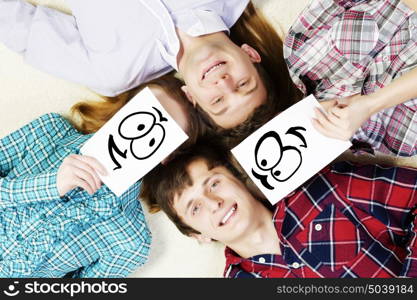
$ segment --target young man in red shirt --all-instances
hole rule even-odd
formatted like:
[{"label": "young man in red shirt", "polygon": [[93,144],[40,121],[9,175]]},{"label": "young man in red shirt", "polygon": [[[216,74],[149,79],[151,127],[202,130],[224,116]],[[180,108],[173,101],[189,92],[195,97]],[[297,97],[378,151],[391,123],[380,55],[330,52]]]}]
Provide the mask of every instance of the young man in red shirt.
[{"label": "young man in red shirt", "polygon": [[167,165],[156,169],[145,178],[144,185],[152,184],[152,192],[145,195],[147,200],[157,202],[183,234],[207,242],[215,240],[225,244],[226,265],[224,277],[417,277],[417,260],[415,222],[413,213],[417,202],[417,170],[395,167],[387,168],[375,165],[358,166],[345,162],[336,163],[325,168],[271,208],[258,191],[243,183],[247,180],[233,165],[226,151],[220,146],[207,141],[195,145],[186,152],[179,155]]}]

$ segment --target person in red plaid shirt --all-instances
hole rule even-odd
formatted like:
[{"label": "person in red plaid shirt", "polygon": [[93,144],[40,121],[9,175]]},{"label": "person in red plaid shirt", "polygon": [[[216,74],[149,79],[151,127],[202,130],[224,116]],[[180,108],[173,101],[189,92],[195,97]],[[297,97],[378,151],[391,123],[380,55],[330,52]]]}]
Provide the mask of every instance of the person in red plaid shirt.
[{"label": "person in red plaid shirt", "polygon": [[344,139],[352,138],[369,143],[375,150],[394,155],[409,156],[417,154],[417,90],[415,85],[417,78],[417,34],[417,6],[413,0],[317,0],[311,2],[300,15],[290,29],[285,41],[284,56],[294,83],[306,94],[313,94],[320,100],[332,100],[323,102],[331,116],[326,117],[317,110],[317,118],[314,122],[316,128],[327,136]]},{"label": "person in red plaid shirt", "polygon": [[339,162],[325,168],[271,208],[256,190],[243,183],[246,179],[231,163],[227,153],[220,145],[215,146],[212,141],[199,143],[179,155],[166,165],[158,167],[145,177],[143,185],[153,185],[153,194],[147,196],[158,203],[181,232],[202,242],[218,241],[226,245],[226,258],[225,277],[400,277],[417,277],[417,246],[414,213],[417,201],[417,170],[406,168],[393,167],[389,168],[376,165],[357,166],[347,162]]}]

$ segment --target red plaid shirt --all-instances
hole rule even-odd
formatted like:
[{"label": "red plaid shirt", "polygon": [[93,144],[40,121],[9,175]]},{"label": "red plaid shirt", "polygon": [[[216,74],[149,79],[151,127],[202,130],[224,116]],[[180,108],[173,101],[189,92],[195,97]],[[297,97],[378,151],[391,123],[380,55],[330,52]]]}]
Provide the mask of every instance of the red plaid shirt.
[{"label": "red plaid shirt", "polygon": [[277,203],[273,220],[280,241],[281,255],[267,254],[257,255],[246,259],[240,258],[231,248],[226,248],[226,266],[224,276],[229,277],[367,277],[417,277],[417,247],[414,211],[417,201],[417,170],[397,167],[387,168],[374,165],[364,166],[356,166],[346,162],[340,162],[324,169],[289,196]]},{"label": "red plaid shirt", "polygon": [[[344,97],[359,93],[369,94],[386,85],[417,65],[417,14],[398,0],[314,0],[301,14],[291,28],[285,41],[284,56],[294,83],[306,94],[314,94],[319,100]],[[413,99],[395,107],[384,110],[372,116],[357,132],[353,138],[369,143],[376,150],[390,154],[409,156],[417,154],[417,99]]]}]

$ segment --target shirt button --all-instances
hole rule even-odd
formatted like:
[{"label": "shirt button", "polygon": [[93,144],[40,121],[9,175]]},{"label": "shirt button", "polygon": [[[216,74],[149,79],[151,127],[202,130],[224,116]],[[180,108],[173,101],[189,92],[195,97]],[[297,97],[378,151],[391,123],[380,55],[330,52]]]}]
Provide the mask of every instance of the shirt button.
[{"label": "shirt button", "polygon": [[321,231],[322,229],[322,225],[320,224],[316,224],[315,227],[316,232],[317,231]]},{"label": "shirt button", "polygon": [[383,56],[383,61],[386,62],[390,59],[389,58],[388,56]]},{"label": "shirt button", "polygon": [[293,268],[296,269],[300,267],[300,264],[298,262],[294,262],[292,265]]},{"label": "shirt button", "polygon": [[264,257],[261,257],[258,259],[259,263],[265,263],[265,261],[266,261]]}]

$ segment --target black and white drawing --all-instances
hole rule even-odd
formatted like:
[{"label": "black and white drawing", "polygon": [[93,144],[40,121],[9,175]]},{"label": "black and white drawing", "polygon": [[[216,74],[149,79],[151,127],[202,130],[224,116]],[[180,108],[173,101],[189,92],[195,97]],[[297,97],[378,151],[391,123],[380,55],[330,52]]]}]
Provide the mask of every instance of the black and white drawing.
[{"label": "black and white drawing", "polygon": [[313,109],[322,107],[313,96],[309,96],[282,112],[253,133],[232,150],[233,155],[260,190],[273,205],[298,187],[326,166],[344,151],[351,146],[350,142],[328,138],[317,131],[312,124],[312,119],[315,115]]},{"label": "black and white drawing", "polygon": [[[270,190],[274,190],[274,186],[269,183],[269,180],[274,180],[280,182],[284,182],[291,178],[295,174],[302,164],[303,160],[302,150],[307,148],[307,143],[303,133],[307,128],[300,126],[295,126],[288,129],[288,130],[282,138],[280,136],[276,131],[267,131],[258,141],[255,147],[254,154],[256,165],[259,170],[252,169],[252,173],[255,178],[259,180],[264,187]],[[296,145],[294,142],[290,143],[285,139],[288,135],[294,136],[300,141]]]},{"label": "black and white drawing", "polygon": [[108,172],[109,176],[100,176],[101,180],[118,196],[127,190],[132,184],[140,179],[169,155],[188,138],[186,134],[158,101],[149,88],[145,88],[133,98],[123,107],[96,133],[91,137],[81,149],[82,154],[93,156],[102,163]]},{"label": "black and white drawing", "polygon": [[[161,146],[166,136],[166,131],[162,123],[169,121],[163,115],[159,109],[152,107],[155,111],[155,114],[146,111],[136,112],[128,115],[122,120],[118,127],[118,135],[123,139],[130,141],[130,152],[135,159],[139,160],[143,160],[148,158],[154,154]],[[113,134],[109,134],[108,143],[108,150],[111,158],[115,165],[114,170],[120,169],[122,167],[118,160],[117,156],[126,159],[128,153],[128,149],[121,150],[119,146],[116,143]]]}]

